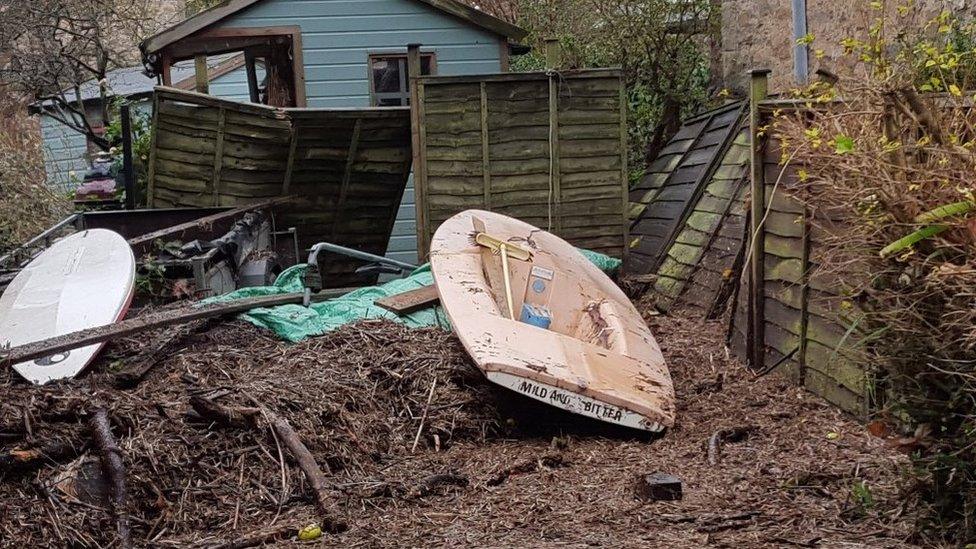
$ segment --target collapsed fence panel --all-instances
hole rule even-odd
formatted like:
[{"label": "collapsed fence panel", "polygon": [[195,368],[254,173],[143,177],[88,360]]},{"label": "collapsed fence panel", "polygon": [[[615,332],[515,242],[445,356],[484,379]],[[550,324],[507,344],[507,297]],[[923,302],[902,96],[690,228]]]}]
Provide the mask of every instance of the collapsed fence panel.
[{"label": "collapsed fence panel", "polygon": [[735,135],[697,200],[690,204],[690,212],[670,246],[665,249],[654,284],[655,306],[663,312],[680,305],[694,308],[707,317],[712,317],[724,310],[724,303],[730,295],[735,281],[734,274],[741,266],[747,227],[748,162],[749,158],[748,129],[743,126]]},{"label": "collapsed fence panel", "polygon": [[775,138],[768,138],[761,149],[766,185],[762,238],[764,242],[764,278],[762,300],[764,327],[763,341],[750,341],[748,311],[754,304],[749,302],[748,273],[742,275],[730,331],[732,348],[739,357],[748,357],[749,344],[763,346],[763,364],[751,364],[757,370],[775,367],[782,374],[844,410],[860,417],[866,417],[874,397],[874,372],[858,350],[865,333],[858,325],[859,310],[848,294],[849,285],[839,273],[826,272],[822,267],[822,256],[826,240],[843,234],[844,228],[822,210],[810,210],[796,195],[800,190],[798,166],[782,163],[782,146]]},{"label": "collapsed fence panel", "polygon": [[[738,131],[744,110],[741,101],[699,115],[687,121],[665,147],[641,180],[629,193],[630,207],[630,253],[625,271],[632,274],[654,273],[662,263],[680,231],[686,226],[685,222],[717,165],[724,157],[730,145],[731,137]],[[728,179],[728,174],[719,174]]]},{"label": "collapsed fence panel", "polygon": [[[305,249],[322,240],[379,255],[384,255],[410,171],[411,153],[409,108],[329,109],[284,109],[224,100],[205,95],[158,87],[154,99],[154,120],[149,169],[148,203],[153,208],[235,206],[273,197],[295,197],[290,204],[279,209],[276,221],[279,227],[297,227],[300,246]],[[354,272],[363,262],[329,254],[322,257],[323,279],[327,286],[338,287],[375,282],[375,276],[365,277]]]},{"label": "collapsed fence panel", "polygon": [[622,258],[626,252],[627,224],[625,208],[627,186],[626,101],[619,71],[602,69],[556,73],[527,73],[454,77],[425,77],[418,80],[419,140],[421,169],[416,170],[419,214],[418,239],[422,257],[437,226],[455,213],[473,208],[495,211],[552,231],[575,245]]}]

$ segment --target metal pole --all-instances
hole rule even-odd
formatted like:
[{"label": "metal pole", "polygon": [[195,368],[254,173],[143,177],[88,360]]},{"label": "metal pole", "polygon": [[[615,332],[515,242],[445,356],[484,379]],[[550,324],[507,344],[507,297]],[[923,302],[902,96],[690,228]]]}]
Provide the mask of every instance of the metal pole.
[{"label": "metal pole", "polygon": [[125,192],[125,209],[130,210],[134,209],[135,205],[135,191],[133,163],[131,117],[130,106],[126,104],[120,107],[123,159],[122,173]]},{"label": "metal pole", "polygon": [[807,11],[806,0],[792,0],[793,37],[794,41],[794,77],[798,85],[804,86],[808,83],[809,67],[808,69],[809,55],[809,48],[808,44],[799,42],[808,35],[807,20]]},{"label": "metal pole", "polygon": [[751,365],[753,369],[763,369],[765,353],[764,274],[765,237],[763,227],[766,202],[762,143],[759,134],[762,123],[758,104],[767,97],[769,69],[750,70],[750,87],[749,108],[751,160],[751,190],[750,233],[751,237],[749,301],[750,319]]}]

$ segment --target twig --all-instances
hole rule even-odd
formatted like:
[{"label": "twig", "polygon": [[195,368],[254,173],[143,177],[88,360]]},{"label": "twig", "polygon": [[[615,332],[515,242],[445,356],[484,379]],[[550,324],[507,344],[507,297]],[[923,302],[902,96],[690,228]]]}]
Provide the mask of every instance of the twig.
[{"label": "twig", "polygon": [[208,549],[242,549],[259,546],[278,541],[284,538],[293,536],[300,529],[294,526],[283,526],[278,528],[250,534],[232,541],[217,544],[207,545]]},{"label": "twig", "polygon": [[435,377],[432,382],[426,403],[422,415],[419,427],[412,445],[411,452],[415,452],[426,420],[437,382],[437,378]]},{"label": "twig", "polygon": [[92,433],[97,447],[103,468],[111,484],[110,500],[115,518],[120,544],[124,549],[132,547],[128,515],[126,509],[125,471],[122,459],[122,454],[112,435],[107,412],[104,408],[98,408],[94,413],[91,420]]},{"label": "twig", "polygon": [[718,464],[721,458],[721,445],[725,442],[738,442],[746,438],[758,428],[755,426],[746,426],[727,429],[721,429],[717,431],[709,438],[707,448],[707,456],[709,465],[714,466]]}]

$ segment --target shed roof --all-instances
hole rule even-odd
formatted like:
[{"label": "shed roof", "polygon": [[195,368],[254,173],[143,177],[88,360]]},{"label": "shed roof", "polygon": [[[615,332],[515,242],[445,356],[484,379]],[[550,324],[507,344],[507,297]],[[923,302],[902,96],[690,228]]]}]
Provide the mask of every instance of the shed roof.
[{"label": "shed roof", "polygon": [[[151,55],[178,41],[264,0],[226,0],[221,3],[205,10],[168,28],[145,40],[139,45],[145,57]],[[415,0],[429,5],[434,8],[464,20],[473,25],[514,41],[522,39],[528,34],[526,30],[481,11],[458,0]]]},{"label": "shed roof", "polygon": [[[120,97],[133,98],[143,95],[149,96],[157,84],[156,78],[147,76],[143,65],[138,65],[111,70],[106,73],[107,87],[107,97]],[[208,57],[209,76],[212,80],[238,67],[243,66],[243,55],[236,53]],[[195,75],[194,61],[190,60],[174,64],[171,70],[175,88],[188,88],[183,83],[192,81]],[[101,95],[99,81],[92,79],[80,85],[80,97],[83,102],[100,99]],[[53,99],[44,99],[31,104],[31,110],[36,111],[53,104]],[[72,104],[77,101],[74,89],[66,89],[64,93],[64,99]]]}]

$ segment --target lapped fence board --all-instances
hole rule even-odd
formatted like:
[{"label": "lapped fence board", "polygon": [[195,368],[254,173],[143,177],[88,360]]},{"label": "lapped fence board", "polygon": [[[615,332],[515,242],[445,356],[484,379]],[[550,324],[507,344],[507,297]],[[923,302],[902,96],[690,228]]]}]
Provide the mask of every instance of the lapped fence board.
[{"label": "lapped fence board", "polygon": [[630,255],[624,271],[631,274],[646,274],[654,272],[666,261],[667,250],[680,232],[710,177],[724,157],[731,144],[730,136],[738,133],[744,109],[744,104],[739,101],[702,114],[687,121],[650,166],[644,177],[629,193],[630,241]]},{"label": "lapped fence board", "polygon": [[[237,206],[272,197],[293,197],[288,206],[277,208],[276,221],[280,227],[296,226],[301,248],[307,248],[318,241],[327,241],[378,255],[385,253],[410,171],[411,155],[409,108],[327,109],[284,109],[231,101],[200,94],[161,87],[156,90],[149,175],[150,207],[208,206]],[[331,287],[361,285],[375,280],[353,272],[363,262],[325,253],[320,257],[324,283]]]},{"label": "lapped fence board", "polygon": [[625,206],[627,193],[626,103],[619,70],[599,69],[548,74],[543,72],[510,74],[419,78],[418,86],[422,168],[418,179],[418,244],[423,257],[433,233],[442,221],[461,211],[474,208],[495,211],[550,230],[574,244],[622,258],[626,253],[627,229]]}]

